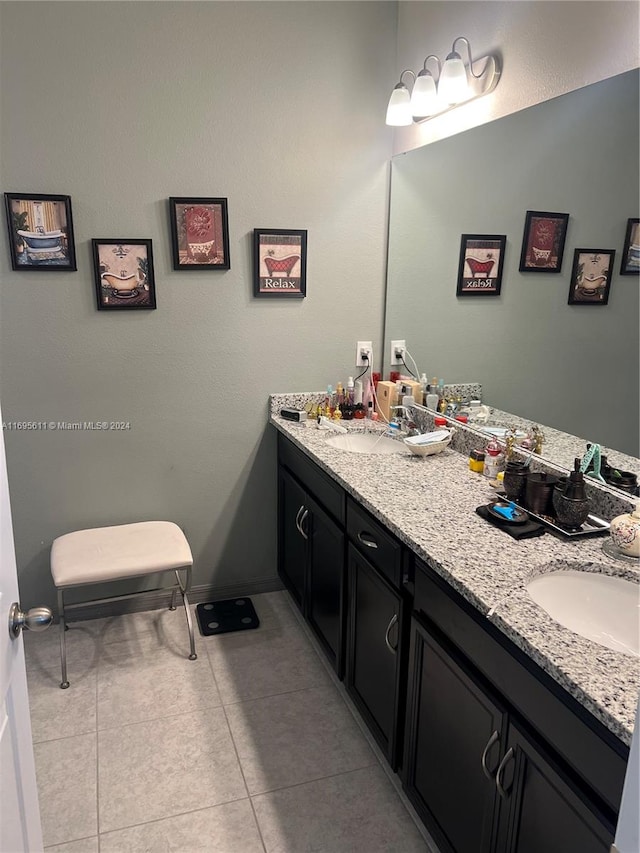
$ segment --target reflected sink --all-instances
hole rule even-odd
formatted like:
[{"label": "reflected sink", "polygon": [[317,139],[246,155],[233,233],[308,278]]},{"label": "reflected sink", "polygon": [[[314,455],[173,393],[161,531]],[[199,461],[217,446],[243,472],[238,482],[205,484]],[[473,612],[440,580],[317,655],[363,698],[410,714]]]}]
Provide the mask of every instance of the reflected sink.
[{"label": "reflected sink", "polygon": [[333,436],[327,439],[325,444],[338,449],[355,453],[384,454],[405,453],[408,451],[401,441],[388,437],[383,434],[363,433],[351,434],[347,433]]},{"label": "reflected sink", "polygon": [[560,624],[574,632],[601,645],[627,655],[640,657],[640,585],[629,580],[598,573],[569,570],[552,572],[538,576],[527,584],[526,589],[532,599]]}]

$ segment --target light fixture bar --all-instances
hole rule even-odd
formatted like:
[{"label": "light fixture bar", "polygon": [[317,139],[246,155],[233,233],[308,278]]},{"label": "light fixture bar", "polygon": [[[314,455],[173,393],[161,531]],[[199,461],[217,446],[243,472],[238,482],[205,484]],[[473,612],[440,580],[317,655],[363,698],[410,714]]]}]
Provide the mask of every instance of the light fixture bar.
[{"label": "light fixture bar", "polygon": [[[495,89],[499,81],[501,73],[500,63],[497,55],[491,54],[473,60],[469,40],[462,35],[454,40],[452,48],[443,64],[435,54],[428,55],[417,75],[409,69],[403,71],[389,101],[386,120],[388,126],[407,126],[413,123],[420,123],[443,114],[457,107],[487,95]],[[427,68],[428,60],[434,60],[437,65],[437,79]],[[467,54],[466,63],[456,48],[459,42],[464,43]],[[414,79],[411,92],[402,80],[407,73]]]}]

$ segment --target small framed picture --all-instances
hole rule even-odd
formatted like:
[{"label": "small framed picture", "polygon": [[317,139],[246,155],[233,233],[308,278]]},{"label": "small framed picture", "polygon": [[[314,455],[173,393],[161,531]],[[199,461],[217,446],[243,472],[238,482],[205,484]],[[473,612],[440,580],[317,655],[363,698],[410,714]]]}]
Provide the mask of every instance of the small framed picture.
[{"label": "small framed picture", "polygon": [[92,239],[95,284],[98,310],[156,309],[156,301],[152,251],[152,241],[148,239]]},{"label": "small framed picture", "polygon": [[306,296],[306,266],[307,230],[269,229],[254,229],[254,297],[287,297],[302,298]]},{"label": "small framed picture", "polygon": [[620,275],[638,275],[640,272],[640,219],[634,218],[628,219],[627,228],[622,256]]},{"label": "small framed picture", "polygon": [[506,245],[506,235],[477,235],[463,234],[461,238],[461,245],[456,294],[460,296],[465,295],[474,295],[494,296],[500,294],[505,249]]},{"label": "small framed picture", "polygon": [[173,268],[177,270],[230,270],[228,215],[227,198],[196,198],[170,197],[169,202],[170,223],[172,240]]},{"label": "small framed picture", "polygon": [[70,196],[20,193],[5,193],[5,203],[12,268],[16,271],[27,270],[57,270],[76,271],[76,261]]},{"label": "small framed picture", "polygon": [[568,304],[583,304],[606,305],[608,301],[614,260],[615,256],[615,250],[590,249],[580,248],[575,250],[569,293]]},{"label": "small framed picture", "polygon": [[569,214],[534,211],[527,211],[526,214],[519,270],[525,272],[560,273],[562,264]]}]

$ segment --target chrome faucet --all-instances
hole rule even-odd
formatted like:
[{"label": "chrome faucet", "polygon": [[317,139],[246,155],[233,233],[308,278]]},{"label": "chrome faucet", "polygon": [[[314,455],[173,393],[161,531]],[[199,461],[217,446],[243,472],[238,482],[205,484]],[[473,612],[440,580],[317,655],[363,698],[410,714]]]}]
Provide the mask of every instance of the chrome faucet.
[{"label": "chrome faucet", "polygon": [[396,423],[398,425],[400,433],[409,436],[417,435],[421,433],[416,424],[411,417],[409,407],[401,405],[391,407],[393,411],[399,411],[403,412],[400,416],[396,416],[392,419],[392,423]]}]

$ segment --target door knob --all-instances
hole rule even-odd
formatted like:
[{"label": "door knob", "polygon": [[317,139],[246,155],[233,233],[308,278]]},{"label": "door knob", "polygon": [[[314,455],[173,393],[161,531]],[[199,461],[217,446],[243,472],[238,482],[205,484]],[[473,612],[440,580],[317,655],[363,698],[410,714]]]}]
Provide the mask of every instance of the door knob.
[{"label": "door knob", "polygon": [[9,616],[9,634],[12,639],[17,638],[20,634],[23,628],[36,632],[42,631],[49,627],[53,620],[53,613],[48,607],[40,606],[29,609],[26,613],[21,610],[18,602],[14,602],[10,607]]}]

